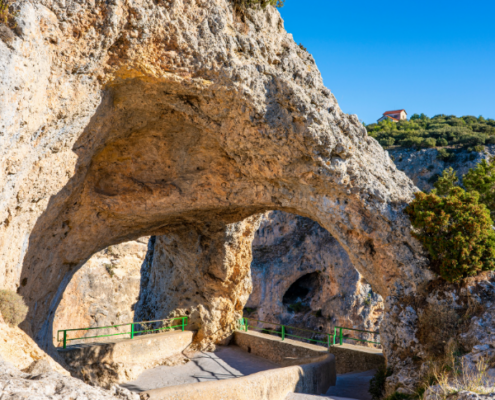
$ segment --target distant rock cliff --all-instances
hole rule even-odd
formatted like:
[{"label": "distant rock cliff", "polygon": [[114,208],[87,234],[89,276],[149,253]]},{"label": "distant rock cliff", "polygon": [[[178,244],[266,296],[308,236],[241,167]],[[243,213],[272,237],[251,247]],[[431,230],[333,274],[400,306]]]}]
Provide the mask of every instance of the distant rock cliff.
[{"label": "distant rock cliff", "polygon": [[245,316],[269,322],[276,322],[324,332],[333,332],[334,325],[376,331],[382,318],[384,304],[381,296],[373,292],[371,287],[353,266],[347,254],[340,244],[324,229],[317,223],[307,218],[274,210],[265,215],[253,242],[253,261],[250,266],[253,282],[253,291],[246,305]]}]

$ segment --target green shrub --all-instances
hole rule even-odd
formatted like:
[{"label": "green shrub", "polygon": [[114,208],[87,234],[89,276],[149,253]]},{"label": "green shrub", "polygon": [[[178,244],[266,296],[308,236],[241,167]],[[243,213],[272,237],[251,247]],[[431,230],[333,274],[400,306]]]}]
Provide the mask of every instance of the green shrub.
[{"label": "green shrub", "polygon": [[410,217],[413,228],[413,236],[419,240],[428,251],[431,259],[430,267],[444,279],[450,282],[456,282],[466,277],[475,275],[482,271],[495,269],[495,233],[492,229],[493,224],[489,211],[484,204],[479,204],[479,194],[475,192],[466,192],[458,187],[454,187],[446,197],[441,197],[434,193],[426,194],[422,192],[415,193],[415,199],[405,210]]},{"label": "green shrub", "polygon": [[280,8],[284,5],[285,0],[233,0],[235,5],[239,8],[241,9],[256,8],[265,8],[268,6],[272,6]]},{"label": "green shrub", "polygon": [[435,183],[434,186],[436,190],[436,194],[440,196],[444,196],[449,195],[452,189],[456,186],[458,186],[459,181],[456,173],[451,166],[450,168],[443,170],[442,174]]},{"label": "green shrub", "polygon": [[117,267],[114,265],[110,264],[106,264],[104,265],[107,271],[111,278],[113,278],[115,274],[114,269]]},{"label": "green shrub", "polygon": [[395,141],[395,139],[391,137],[388,137],[384,139],[380,139],[379,142],[383,147],[389,147],[393,145]]},{"label": "green shrub", "polygon": [[28,308],[25,304],[21,296],[14,292],[9,290],[0,290],[0,313],[7,324],[12,326],[16,326],[20,324],[25,318],[28,312]]},{"label": "green shrub", "polygon": [[450,162],[454,162],[456,158],[456,156],[454,152],[449,152],[448,150],[444,149],[437,149],[438,153],[436,158],[443,161]]},{"label": "green shrub", "polygon": [[395,392],[389,396],[387,396],[385,400],[407,400],[412,399],[412,396],[407,394],[398,392]]},{"label": "green shrub", "polygon": [[368,390],[372,397],[372,400],[380,400],[383,396],[385,389],[386,378],[392,375],[392,370],[383,365],[378,368],[376,373],[370,381],[369,390]]},{"label": "green shrub", "polygon": [[423,146],[428,147],[426,148],[431,148],[436,147],[436,139],[432,138],[428,138],[423,141]]},{"label": "green shrub", "polygon": [[463,177],[463,184],[468,192],[475,191],[479,193],[479,201],[487,206],[490,211],[492,219],[495,218],[495,162],[489,163],[484,159],[474,168],[469,170]]},{"label": "green shrub", "polygon": [[447,139],[446,139],[442,137],[441,139],[440,137],[437,141],[438,146],[447,146],[448,144],[448,143]]},{"label": "green shrub", "polygon": [[408,120],[403,120],[396,123],[388,120],[366,125],[369,136],[376,138],[385,148],[389,146],[392,139],[394,144],[398,144],[403,147],[415,148],[420,147],[450,146],[467,147],[483,146],[485,144],[495,144],[495,120],[490,119],[482,120],[472,116],[459,117],[454,116],[438,115],[430,119],[425,114],[415,114]]}]

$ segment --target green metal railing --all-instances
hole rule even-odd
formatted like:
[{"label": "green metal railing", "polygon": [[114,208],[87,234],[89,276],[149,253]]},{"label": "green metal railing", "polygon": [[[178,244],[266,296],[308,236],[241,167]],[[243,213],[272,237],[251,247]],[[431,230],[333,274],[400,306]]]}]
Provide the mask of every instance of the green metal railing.
[{"label": "green metal railing", "polygon": [[[183,332],[188,322],[188,316],[184,316],[180,317],[151,321],[133,322],[119,325],[115,325],[100,327],[78,328],[73,329],[59,330],[57,333],[57,341],[62,343],[62,347],[66,349],[68,341],[93,339],[98,338],[117,336],[126,335],[130,335],[130,339],[132,339],[137,335],[141,335],[146,333],[163,331],[164,330],[171,330],[179,327]],[[130,331],[102,335],[73,338],[69,338],[66,332],[81,331],[99,330],[106,329],[113,329],[118,328],[130,325]],[[166,323],[170,321],[171,325],[163,326],[158,328],[148,329],[148,324]],[[140,325],[146,327],[141,330],[136,330],[136,326]],[[180,321],[179,325],[174,325],[174,321],[178,320]],[[62,338],[59,336],[62,332]]]},{"label": "green metal railing", "polygon": [[[379,335],[379,332],[361,330],[335,326],[333,334],[321,332],[270,322],[246,318],[242,318],[239,322],[239,330],[246,331],[249,329],[260,331],[263,333],[268,333],[277,335],[283,340],[287,337],[308,341],[311,343],[318,343],[323,344],[329,347],[333,345],[343,345],[344,340],[351,340],[381,345],[379,342],[356,338],[348,336],[344,336],[344,331],[351,331],[377,335]],[[267,329],[266,327],[261,327],[249,325],[249,321],[265,324],[280,326],[280,330]],[[309,332],[314,336],[318,336],[319,338],[314,337],[310,338],[297,335],[290,333],[292,331],[298,331]],[[322,336],[326,336],[325,340],[320,339]]]}]

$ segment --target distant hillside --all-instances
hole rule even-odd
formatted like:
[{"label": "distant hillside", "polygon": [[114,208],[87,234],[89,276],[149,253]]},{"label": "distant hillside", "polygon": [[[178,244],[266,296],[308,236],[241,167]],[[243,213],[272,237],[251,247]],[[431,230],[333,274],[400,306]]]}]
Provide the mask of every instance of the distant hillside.
[{"label": "distant hillside", "polygon": [[[423,114],[414,114],[409,121],[394,122],[386,120],[376,124],[366,125],[369,135],[377,139],[382,146],[387,148],[393,146],[405,148],[428,148],[450,146],[458,148],[465,148],[469,151],[482,151],[485,144],[495,144],[495,120],[481,117],[467,116],[459,117],[441,114],[430,118]],[[443,150],[444,156],[448,156],[447,151]]]}]

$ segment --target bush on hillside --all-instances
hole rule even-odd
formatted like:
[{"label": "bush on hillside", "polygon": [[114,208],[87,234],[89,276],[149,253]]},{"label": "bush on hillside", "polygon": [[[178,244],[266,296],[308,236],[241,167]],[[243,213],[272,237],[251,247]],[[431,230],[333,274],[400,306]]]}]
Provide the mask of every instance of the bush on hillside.
[{"label": "bush on hillside", "polygon": [[20,324],[25,318],[28,312],[28,308],[25,304],[21,296],[14,292],[9,290],[0,290],[0,312],[6,323],[12,326],[16,326]]},{"label": "bush on hillside", "polygon": [[476,167],[469,170],[463,177],[463,184],[468,192],[474,191],[478,192],[480,197],[479,201],[487,206],[490,211],[492,219],[495,218],[495,162],[489,163],[483,159]]},{"label": "bush on hillside", "polygon": [[393,139],[393,143],[402,147],[413,148],[419,148],[441,146],[451,146],[477,148],[486,144],[495,144],[495,120],[481,117],[477,118],[472,116],[457,117],[452,115],[448,116],[442,114],[430,118],[423,114],[414,114],[410,119],[397,122],[385,120],[375,124],[370,124],[366,126],[369,135],[375,138],[385,147],[390,146],[391,139]]},{"label": "bush on hillside", "polygon": [[265,8],[268,6],[272,6],[280,8],[284,5],[285,0],[233,0],[235,5],[239,8],[241,9],[256,8]]},{"label": "bush on hillside", "polygon": [[428,251],[431,259],[430,267],[444,279],[450,282],[457,282],[464,278],[476,275],[483,270],[495,270],[495,233],[492,228],[493,223],[489,211],[484,204],[479,204],[479,194],[475,192],[466,192],[458,187],[454,187],[447,196],[441,197],[434,193],[426,194],[422,192],[415,193],[415,199],[405,210],[410,217],[413,228],[413,236],[419,240]]},{"label": "bush on hillside", "polygon": [[458,186],[459,180],[456,173],[451,166],[447,169],[443,170],[442,174],[435,183],[434,186],[436,191],[435,193],[440,196],[445,196],[449,195],[452,189],[456,186]]}]

